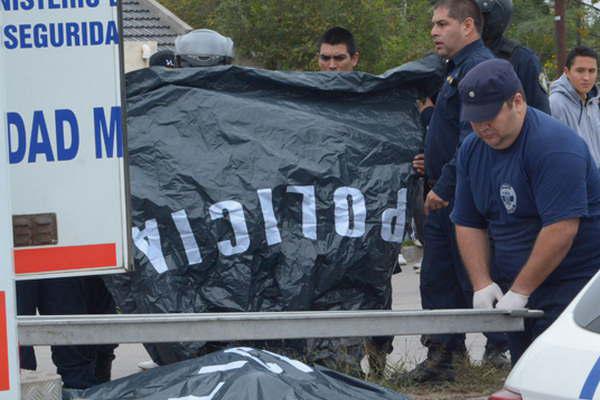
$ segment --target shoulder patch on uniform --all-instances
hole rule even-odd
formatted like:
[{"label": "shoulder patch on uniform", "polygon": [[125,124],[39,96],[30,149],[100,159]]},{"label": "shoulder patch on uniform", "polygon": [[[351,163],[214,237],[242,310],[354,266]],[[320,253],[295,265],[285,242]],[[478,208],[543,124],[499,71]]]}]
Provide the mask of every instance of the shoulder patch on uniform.
[{"label": "shoulder patch on uniform", "polygon": [[543,72],[541,72],[538,77],[538,81],[541,87],[547,95],[548,93],[549,95],[549,82],[547,77],[545,73]]}]

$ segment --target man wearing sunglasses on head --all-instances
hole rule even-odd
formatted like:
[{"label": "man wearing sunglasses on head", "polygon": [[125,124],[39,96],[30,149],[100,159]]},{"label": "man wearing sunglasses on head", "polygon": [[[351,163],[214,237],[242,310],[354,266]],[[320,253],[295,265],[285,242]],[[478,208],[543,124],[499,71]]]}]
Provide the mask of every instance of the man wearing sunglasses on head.
[{"label": "man wearing sunglasses on head", "polygon": [[328,72],[352,72],[358,63],[359,59],[359,53],[356,48],[354,38],[351,32],[346,29],[339,27],[333,27],[326,31],[320,39],[318,45],[319,49],[318,56],[318,62],[321,71]]}]

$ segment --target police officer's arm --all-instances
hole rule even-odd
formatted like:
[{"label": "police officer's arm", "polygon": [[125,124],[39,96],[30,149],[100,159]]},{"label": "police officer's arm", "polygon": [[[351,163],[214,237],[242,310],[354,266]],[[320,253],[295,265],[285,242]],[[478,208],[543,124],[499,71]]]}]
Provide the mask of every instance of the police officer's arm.
[{"label": "police officer's arm", "polygon": [[426,98],[423,100],[417,100],[417,107],[419,112],[422,125],[427,128],[432,117],[435,105],[431,98]]},{"label": "police officer's arm", "polygon": [[588,212],[587,176],[592,162],[585,146],[581,141],[580,151],[570,151],[547,153],[541,154],[539,158],[527,163],[527,169],[538,212],[543,225],[528,259],[515,280],[511,289],[517,293],[528,296],[552,273],[565,258],[572,245],[579,228],[580,218],[586,216]]},{"label": "police officer's arm", "polygon": [[[449,201],[453,198],[456,185],[456,153],[455,156],[447,163],[443,167],[440,177],[432,189],[435,195],[446,201]],[[457,148],[459,148],[466,137],[472,132],[472,128],[468,122],[460,122],[459,127],[460,131],[458,144]]]},{"label": "police officer's arm", "polygon": [[[435,104],[434,103],[431,98],[426,98],[423,100],[417,100],[417,107],[420,114],[421,123],[425,129],[427,129],[433,114]],[[424,154],[420,153],[415,156],[413,160],[412,165],[414,169],[419,175],[424,176],[425,174],[425,167]]]},{"label": "police officer's arm", "polygon": [[423,109],[420,114],[420,117],[422,125],[426,128],[429,124],[432,117],[433,116],[434,106],[430,106]]},{"label": "police officer's arm", "polygon": [[456,225],[456,233],[458,245],[463,263],[469,275],[470,280],[473,286],[474,292],[486,287],[493,283],[490,273],[490,245],[487,230],[458,225]]},{"label": "police officer's arm", "polygon": [[466,148],[459,151],[457,170],[457,181],[454,206],[451,218],[456,227],[456,233],[458,245],[463,262],[468,272],[475,291],[490,285],[492,281],[490,274],[490,248],[487,230],[487,222],[476,207],[466,166]]},{"label": "police officer's arm", "polygon": [[522,295],[529,296],[558,266],[563,261],[571,247],[579,227],[579,218],[571,218],[544,227],[539,233],[532,251],[526,263],[512,285],[511,290]]}]

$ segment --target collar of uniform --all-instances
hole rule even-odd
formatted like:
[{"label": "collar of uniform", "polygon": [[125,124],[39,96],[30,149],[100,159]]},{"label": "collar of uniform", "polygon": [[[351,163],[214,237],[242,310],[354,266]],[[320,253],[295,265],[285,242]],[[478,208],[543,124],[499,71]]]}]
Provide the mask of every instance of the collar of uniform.
[{"label": "collar of uniform", "polygon": [[475,52],[486,47],[481,39],[475,41],[462,48],[455,56],[450,59],[449,64],[449,69],[453,69],[461,64],[466,60]]}]

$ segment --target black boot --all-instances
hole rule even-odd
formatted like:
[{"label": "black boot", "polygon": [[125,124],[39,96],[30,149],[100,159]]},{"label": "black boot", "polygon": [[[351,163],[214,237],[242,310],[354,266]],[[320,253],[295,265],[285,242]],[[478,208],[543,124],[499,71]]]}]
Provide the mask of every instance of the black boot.
[{"label": "black boot", "polygon": [[452,352],[442,347],[436,346],[431,346],[428,350],[427,358],[408,373],[408,378],[416,383],[454,381],[455,379],[455,371],[453,365],[453,356]]},{"label": "black boot", "polygon": [[[365,352],[368,358],[369,368],[369,372],[368,377],[376,379],[383,379],[387,361],[387,356],[390,351],[385,347],[386,343],[382,343],[381,340],[379,342],[376,340],[381,338],[368,338],[365,343]],[[390,347],[391,349],[391,342]]]},{"label": "black boot", "polygon": [[112,362],[115,358],[115,355],[112,353],[98,352],[96,360],[96,368],[95,373],[98,383],[99,384],[111,381],[111,376]]},{"label": "black boot", "polygon": [[494,347],[490,347],[486,346],[482,361],[483,364],[489,365],[497,369],[511,369],[511,362],[507,353],[507,350],[505,349]]}]

